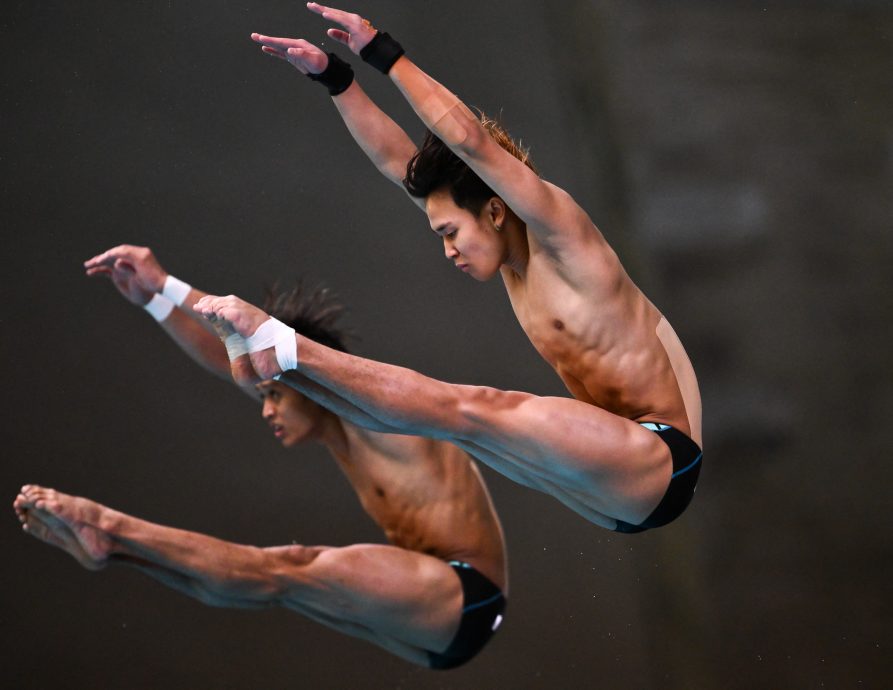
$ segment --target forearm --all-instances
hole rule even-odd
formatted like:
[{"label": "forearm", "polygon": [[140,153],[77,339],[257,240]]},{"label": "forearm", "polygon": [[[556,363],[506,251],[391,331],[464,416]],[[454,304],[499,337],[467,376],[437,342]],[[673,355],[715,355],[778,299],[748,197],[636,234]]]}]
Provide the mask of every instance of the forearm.
[{"label": "forearm", "polygon": [[485,132],[479,120],[465,104],[454,94],[423,71],[404,55],[391,68],[389,75],[423,123],[458,155],[462,156],[473,148]]},{"label": "forearm", "polygon": [[341,94],[333,97],[333,101],[350,133],[359,146],[383,175],[397,185],[402,185],[407,163],[416,152],[416,148],[407,134],[385,113],[372,101],[355,80],[348,89]]},{"label": "forearm", "polygon": [[230,363],[224,346],[218,337],[192,316],[192,305],[185,302],[181,308],[174,308],[168,317],[159,323],[163,330],[190,358],[209,372],[222,379],[232,382]]}]

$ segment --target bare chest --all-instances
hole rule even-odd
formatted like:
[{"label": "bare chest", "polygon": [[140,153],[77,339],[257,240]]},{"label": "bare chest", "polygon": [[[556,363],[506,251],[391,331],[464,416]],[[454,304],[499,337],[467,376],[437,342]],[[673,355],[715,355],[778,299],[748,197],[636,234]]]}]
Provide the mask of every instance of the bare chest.
[{"label": "bare chest", "polygon": [[529,273],[524,281],[515,281],[507,286],[511,304],[521,327],[540,355],[556,369],[577,369],[589,351],[598,351],[604,335],[598,305],[594,300],[585,298],[559,281]]},{"label": "bare chest", "polygon": [[656,318],[656,312],[636,289],[625,289],[622,283],[615,290],[597,289],[587,291],[575,290],[556,277],[529,272],[524,281],[507,286],[511,302],[521,326],[538,352],[556,371],[574,397],[626,417],[634,418],[649,405],[642,382],[653,369],[660,354],[654,348],[658,344],[648,324]]}]

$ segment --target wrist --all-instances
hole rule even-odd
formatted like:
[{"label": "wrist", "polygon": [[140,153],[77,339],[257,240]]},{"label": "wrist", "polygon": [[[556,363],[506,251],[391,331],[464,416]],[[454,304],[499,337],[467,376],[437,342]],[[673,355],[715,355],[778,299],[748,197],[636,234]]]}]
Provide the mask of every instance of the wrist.
[{"label": "wrist", "polygon": [[143,307],[157,322],[161,322],[168,318],[168,317],[175,307],[174,302],[162,294],[156,293],[152,297]]},{"label": "wrist", "polygon": [[190,285],[167,273],[160,294],[172,302],[177,307],[181,306],[192,289]]},{"label": "wrist", "polygon": [[405,52],[402,46],[386,32],[378,31],[369,43],[360,50],[360,57],[366,62],[384,74],[387,75],[394,64]]},{"label": "wrist", "polygon": [[245,338],[237,333],[232,333],[224,339],[224,343],[230,362],[233,362],[240,357],[249,353],[249,349]]},{"label": "wrist", "polygon": [[318,82],[327,88],[331,96],[335,96],[344,92],[353,82],[354,78],[354,74],[350,64],[340,58],[334,53],[327,53],[328,62],[326,68],[323,72],[316,74],[308,72],[307,77],[313,81]]},{"label": "wrist", "polygon": [[283,372],[289,370],[298,368],[297,347],[294,329],[271,317],[261,324],[251,336],[244,339],[249,353],[256,353],[272,347],[275,352],[277,363]]}]

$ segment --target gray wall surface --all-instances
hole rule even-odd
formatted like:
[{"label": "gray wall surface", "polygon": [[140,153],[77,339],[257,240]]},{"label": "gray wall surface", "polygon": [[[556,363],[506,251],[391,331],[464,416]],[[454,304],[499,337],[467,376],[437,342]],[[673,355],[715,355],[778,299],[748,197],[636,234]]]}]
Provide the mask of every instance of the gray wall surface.
[{"label": "gray wall surface", "polygon": [[[679,522],[653,533],[622,537],[595,527],[548,498],[483,469],[508,536],[512,598],[503,629],[472,664],[448,673],[427,672],[286,611],[249,612],[207,608],[125,568],[88,573],[63,554],[21,534],[11,509],[0,525],[3,540],[0,667],[4,688],[878,688],[891,686],[891,521],[886,511],[893,440],[893,382],[888,325],[893,317],[893,9],[888,2],[732,2],[617,0],[438,4],[358,0],[350,6],[401,40],[414,60],[471,105],[496,114],[527,144],[545,177],[570,191],[593,216],[633,276],[679,331],[698,372],[704,403],[706,462],[696,500]],[[327,283],[348,304],[359,353],[452,381],[564,396],[561,384],[523,336],[498,280],[482,285],[455,273],[419,211],[376,172],[351,140],[324,91],[252,44],[250,31],[323,40],[326,23],[296,3],[15,3],[4,10],[0,154],[3,255],[2,359],[5,400],[2,487],[11,503],[20,484],[38,481],[148,519],[246,544],[346,544],[383,540],[321,448],[281,449],[248,399],[194,366],[141,311],[126,304],[108,284],[83,277],[82,261],[121,242],[149,245],[172,273],[204,289],[260,300],[263,285],[300,276]],[[353,59],[358,76],[371,95],[417,139],[423,130],[389,81]]]}]

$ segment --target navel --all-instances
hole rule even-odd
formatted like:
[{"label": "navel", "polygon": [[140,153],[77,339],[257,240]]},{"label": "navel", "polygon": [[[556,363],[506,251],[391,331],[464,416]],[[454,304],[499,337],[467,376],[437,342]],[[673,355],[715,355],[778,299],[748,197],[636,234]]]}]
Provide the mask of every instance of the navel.
[{"label": "navel", "polygon": [[385,492],[381,487],[377,486],[374,487],[375,492],[378,497],[382,498],[385,496]]},{"label": "navel", "polygon": [[562,320],[558,319],[554,319],[552,323],[553,327],[557,330],[563,330],[564,328],[564,324]]}]

